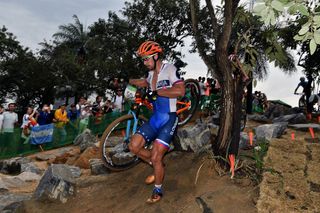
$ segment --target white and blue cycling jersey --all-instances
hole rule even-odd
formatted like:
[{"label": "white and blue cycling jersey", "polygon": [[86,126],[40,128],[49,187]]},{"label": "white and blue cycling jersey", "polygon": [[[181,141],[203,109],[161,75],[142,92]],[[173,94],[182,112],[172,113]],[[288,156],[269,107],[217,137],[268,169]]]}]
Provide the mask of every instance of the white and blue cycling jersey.
[{"label": "white and blue cycling jersey", "polygon": [[[156,89],[151,87],[152,83],[151,84],[154,73],[154,71],[149,71],[149,73],[147,79],[148,84],[152,91],[161,89],[166,88],[171,88],[174,84],[183,82],[182,81],[177,72],[177,68],[173,65],[171,64],[165,63],[161,66],[156,85]],[[157,111],[163,113],[176,112],[176,107],[177,99],[175,98],[171,98],[160,96],[159,95],[154,103],[153,102],[154,111]]]},{"label": "white and blue cycling jersey", "polygon": [[[153,114],[148,122],[143,124],[136,133],[143,136],[146,142],[149,143],[154,140],[168,148],[173,136],[177,126],[178,120],[176,112],[176,106],[177,98],[170,98],[161,96],[157,96],[157,99],[153,103]],[[147,78],[147,81],[152,91],[167,88],[171,88],[174,84],[183,83],[178,74],[176,67],[173,65],[164,63],[161,67],[156,84],[156,88],[152,88],[152,82],[154,71],[149,71],[149,74]]]}]

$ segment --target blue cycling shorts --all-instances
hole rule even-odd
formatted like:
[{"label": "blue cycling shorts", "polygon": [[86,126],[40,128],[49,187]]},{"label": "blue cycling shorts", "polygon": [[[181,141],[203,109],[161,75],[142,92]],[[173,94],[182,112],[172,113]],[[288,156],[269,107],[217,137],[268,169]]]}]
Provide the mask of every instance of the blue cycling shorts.
[{"label": "blue cycling shorts", "polygon": [[166,113],[155,112],[151,117],[149,121],[145,123],[140,127],[136,133],[136,134],[140,134],[145,140],[147,144],[150,144],[154,140],[159,143],[163,145],[167,148],[169,148],[169,145],[173,138],[174,133],[175,133],[178,122],[178,118],[176,112]]}]

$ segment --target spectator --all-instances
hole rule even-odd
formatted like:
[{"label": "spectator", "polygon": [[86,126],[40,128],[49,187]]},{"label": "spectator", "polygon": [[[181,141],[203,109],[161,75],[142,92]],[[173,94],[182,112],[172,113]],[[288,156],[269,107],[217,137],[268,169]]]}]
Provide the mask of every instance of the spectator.
[{"label": "spectator", "polygon": [[122,91],[121,89],[117,89],[116,91],[116,95],[114,99],[113,106],[114,111],[121,112],[123,111],[123,103],[124,105],[123,100]]},{"label": "spectator", "polygon": [[77,109],[75,104],[71,104],[67,114],[68,119],[73,123],[77,123],[76,122],[80,116],[80,114],[78,110]]},{"label": "spectator", "polygon": [[68,122],[69,121],[67,117],[66,105],[64,104],[63,104],[55,111],[54,118],[56,130],[60,136],[60,142],[64,142],[67,134],[65,128],[65,126]]},{"label": "spectator", "polygon": [[93,103],[92,107],[92,111],[93,115],[94,115],[99,112],[102,108],[104,103],[103,104],[103,100],[102,96],[97,95],[99,96],[96,97],[96,101]]},{"label": "spectator", "polygon": [[53,121],[54,115],[51,111],[51,109],[49,105],[48,104],[44,104],[41,111],[40,110],[39,114],[37,118],[37,121],[39,125],[44,125],[51,124]]},{"label": "spectator", "polygon": [[30,107],[27,107],[26,114],[23,115],[21,129],[22,129],[21,138],[24,139],[24,144],[27,144],[29,140],[30,130],[30,128],[34,126],[38,126],[38,124],[35,119],[34,117],[37,111],[34,109]]},{"label": "spectator", "polygon": [[[0,150],[0,152],[4,152],[8,150],[10,144],[14,144],[15,143],[14,138],[14,128],[18,121],[18,117],[17,113],[14,112],[16,108],[16,107],[15,103],[10,103],[8,106],[8,111],[4,112],[3,113],[3,122],[2,126],[3,138],[2,150]],[[11,151],[15,151],[17,150],[13,150]]]},{"label": "spectator", "polygon": [[87,127],[89,123],[89,119],[90,115],[92,115],[90,108],[90,106],[89,105],[85,105],[82,111],[81,112],[80,118],[79,129],[79,134],[81,134]]},{"label": "spectator", "polygon": [[78,109],[79,114],[80,114],[82,110],[87,103],[87,99],[84,97],[80,97],[78,104],[76,106],[77,111]]},{"label": "spectator", "polygon": [[111,100],[107,100],[104,108],[104,112],[107,113],[111,113],[113,111],[112,108],[112,104]]},{"label": "spectator", "polygon": [[18,115],[13,111],[16,109],[16,105],[14,103],[10,103],[8,106],[8,111],[4,112],[3,115],[3,132],[6,133],[13,133],[14,131],[15,124],[17,124],[18,120]]},{"label": "spectator", "polygon": [[0,135],[2,133],[3,119],[3,115],[4,109],[2,105],[0,105]]}]

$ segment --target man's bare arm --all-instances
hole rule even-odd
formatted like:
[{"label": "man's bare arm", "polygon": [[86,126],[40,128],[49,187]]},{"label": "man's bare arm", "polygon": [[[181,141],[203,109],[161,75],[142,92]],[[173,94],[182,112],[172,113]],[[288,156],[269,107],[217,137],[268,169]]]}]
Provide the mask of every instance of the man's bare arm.
[{"label": "man's bare arm", "polygon": [[147,87],[148,85],[147,81],[145,80],[147,79],[130,79],[129,82],[129,84],[134,85],[140,87]]},{"label": "man's bare arm", "polygon": [[180,83],[173,85],[174,86],[170,88],[166,88],[158,90],[157,91],[158,95],[161,96],[172,98],[176,98],[180,96],[184,96],[185,92],[185,89],[184,82],[180,82]]}]

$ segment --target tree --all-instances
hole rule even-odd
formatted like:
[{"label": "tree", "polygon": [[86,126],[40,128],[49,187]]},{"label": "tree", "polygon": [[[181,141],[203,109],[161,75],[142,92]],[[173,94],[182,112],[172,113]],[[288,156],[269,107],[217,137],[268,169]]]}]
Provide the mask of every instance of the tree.
[{"label": "tree", "polygon": [[215,8],[210,0],[206,0],[206,5],[202,9],[198,0],[190,0],[193,32],[196,46],[200,56],[210,70],[221,84],[222,90],[222,109],[220,119],[220,126],[217,139],[213,145],[213,151],[215,155],[225,157],[229,154],[237,154],[238,150],[240,133],[240,120],[243,91],[245,84],[244,79],[253,72],[261,74],[265,70],[264,66],[266,61],[274,61],[276,65],[288,71],[294,68],[293,57],[282,47],[278,36],[272,32],[277,28],[271,28],[261,27],[261,23],[254,21],[254,17],[243,10],[239,5],[239,1],[235,0],[225,0],[222,7],[218,6]]}]

